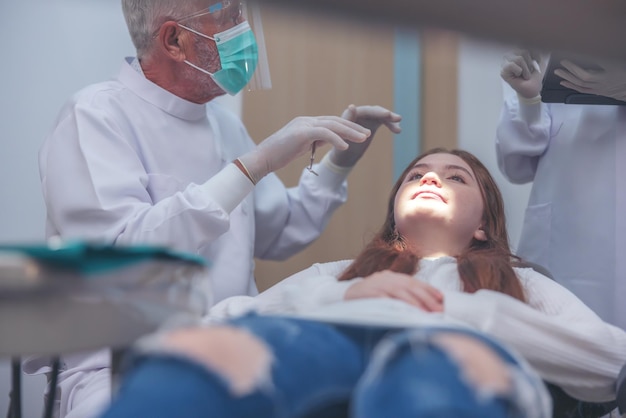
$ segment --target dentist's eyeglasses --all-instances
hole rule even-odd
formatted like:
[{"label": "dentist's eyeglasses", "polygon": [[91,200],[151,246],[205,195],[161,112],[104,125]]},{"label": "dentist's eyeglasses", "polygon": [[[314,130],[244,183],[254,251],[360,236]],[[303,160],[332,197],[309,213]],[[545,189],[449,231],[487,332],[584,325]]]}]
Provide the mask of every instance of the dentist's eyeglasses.
[{"label": "dentist's eyeglasses", "polygon": [[222,0],[224,1],[217,2],[197,12],[177,20],[179,23],[190,19],[208,15],[210,15],[217,25],[222,26],[231,23],[239,23],[243,13],[243,7],[241,1],[237,0]]}]

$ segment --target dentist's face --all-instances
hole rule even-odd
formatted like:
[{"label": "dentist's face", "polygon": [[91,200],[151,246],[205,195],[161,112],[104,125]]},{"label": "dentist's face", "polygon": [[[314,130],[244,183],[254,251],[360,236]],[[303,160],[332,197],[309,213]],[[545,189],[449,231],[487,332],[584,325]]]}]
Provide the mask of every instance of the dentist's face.
[{"label": "dentist's face", "polygon": [[[243,22],[242,5],[238,0],[229,0],[231,1],[213,2],[206,9],[219,5],[216,11],[181,20],[179,24],[189,25],[193,20],[196,31],[209,37],[214,38],[216,34],[226,31]],[[212,73],[216,72],[222,69],[219,55],[215,41],[191,32],[185,34],[192,39],[193,48],[187,51],[187,59],[195,65]],[[212,96],[218,96],[224,94],[223,90],[215,84],[211,77],[195,69],[189,67],[184,69],[186,77],[192,80],[197,86],[198,90]]]}]

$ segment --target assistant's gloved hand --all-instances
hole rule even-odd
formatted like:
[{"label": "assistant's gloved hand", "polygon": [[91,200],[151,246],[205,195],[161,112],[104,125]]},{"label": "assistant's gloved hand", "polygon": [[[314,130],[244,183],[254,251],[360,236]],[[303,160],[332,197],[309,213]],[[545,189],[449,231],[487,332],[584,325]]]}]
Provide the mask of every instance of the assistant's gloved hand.
[{"label": "assistant's gloved hand", "polygon": [[371,134],[366,141],[358,143],[354,142],[349,144],[348,149],[341,150],[337,148],[333,149],[330,156],[331,162],[342,167],[353,167],[365,152],[369,146],[378,128],[383,124],[393,133],[400,133],[401,129],[399,123],[402,119],[401,116],[383,107],[377,105],[373,106],[368,105],[358,106],[352,104],[342,113],[342,118],[352,121],[370,130]]},{"label": "assistant's gloved hand", "polygon": [[560,84],[568,88],[573,89],[582,93],[594,94],[613,98],[619,100],[626,101],[626,66],[622,63],[618,63],[606,61],[600,61],[596,63],[600,69],[585,69],[567,60],[562,60],[561,64],[565,69],[556,69],[554,73],[558,76],[564,79]]},{"label": "assistant's gloved hand", "polygon": [[539,97],[542,85],[543,73],[545,69],[547,61],[547,56],[536,51],[524,50],[515,50],[505,55],[502,63],[500,75],[522,98],[529,99],[533,99]]},{"label": "assistant's gloved hand", "polygon": [[328,143],[340,150],[347,150],[350,143],[362,143],[371,135],[371,131],[359,124],[337,116],[321,116],[319,117],[298,117],[294,119],[278,131],[263,141],[252,151],[238,158],[251,174],[254,182],[259,180],[266,175],[283,167],[296,158],[310,151],[313,142],[322,143]]}]

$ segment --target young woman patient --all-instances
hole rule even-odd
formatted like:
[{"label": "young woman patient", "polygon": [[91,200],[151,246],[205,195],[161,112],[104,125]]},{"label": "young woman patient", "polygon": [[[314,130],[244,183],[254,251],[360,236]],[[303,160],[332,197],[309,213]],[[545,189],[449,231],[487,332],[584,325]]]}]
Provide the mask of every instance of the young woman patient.
[{"label": "young woman patient", "polygon": [[614,400],[616,376],[626,360],[626,332],[604,322],[571,293],[557,283],[529,268],[516,267],[520,261],[510,253],[501,194],[487,169],[472,155],[463,151],[434,149],[414,159],[393,187],[383,227],[356,259],[316,265],[283,281],[254,298],[236,296],[213,307],[211,324],[175,330],[148,338],[138,344],[136,358],[105,418],[136,417],[327,417],[334,406],[349,403],[351,417],[529,417],[547,418],[551,416],[550,398],[542,380],[558,385],[577,399],[598,402]]}]

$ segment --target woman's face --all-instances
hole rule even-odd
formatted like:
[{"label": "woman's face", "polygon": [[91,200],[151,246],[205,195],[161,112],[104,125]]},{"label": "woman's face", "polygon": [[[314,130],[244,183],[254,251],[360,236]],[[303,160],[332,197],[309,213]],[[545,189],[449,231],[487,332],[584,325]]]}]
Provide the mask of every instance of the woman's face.
[{"label": "woman's face", "polygon": [[405,177],[395,197],[395,205],[394,215],[396,227],[399,233],[406,237],[411,237],[413,232],[423,229],[424,225],[440,225],[443,229],[442,234],[463,240],[468,246],[472,239],[485,240],[485,233],[481,230],[484,205],[480,188],[472,169],[464,160],[455,155],[444,153],[437,153],[426,156],[418,161]]}]

